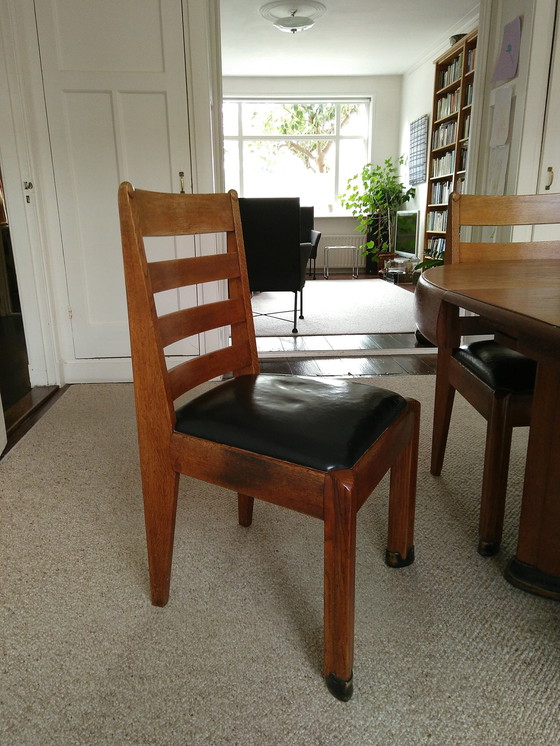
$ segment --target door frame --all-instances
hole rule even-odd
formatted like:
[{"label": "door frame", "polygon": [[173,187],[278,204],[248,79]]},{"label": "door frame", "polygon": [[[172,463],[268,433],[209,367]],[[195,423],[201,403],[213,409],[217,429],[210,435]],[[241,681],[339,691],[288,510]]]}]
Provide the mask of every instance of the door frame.
[{"label": "door frame", "polygon": [[[37,170],[32,165],[35,160],[30,147],[30,120],[28,106],[23,93],[25,89],[23,83],[26,64],[15,49],[25,49],[31,65],[33,53],[37,51],[27,31],[23,36],[22,22],[28,21],[32,3],[28,0],[17,3],[17,9],[12,0],[0,0],[1,23],[0,28],[0,96],[7,105],[0,107],[0,152],[6,204],[9,220],[29,364],[31,386],[61,384],[54,330],[54,321],[46,265],[45,236],[39,211],[39,182]],[[32,189],[24,189],[24,182],[34,184]]]}]

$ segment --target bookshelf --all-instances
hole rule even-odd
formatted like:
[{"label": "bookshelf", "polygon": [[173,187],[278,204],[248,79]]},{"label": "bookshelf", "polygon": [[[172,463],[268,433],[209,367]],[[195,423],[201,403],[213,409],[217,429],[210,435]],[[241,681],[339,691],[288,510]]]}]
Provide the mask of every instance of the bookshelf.
[{"label": "bookshelf", "polygon": [[448,198],[451,192],[463,190],[467,171],[474,75],[476,61],[477,29],[466,35],[435,62],[435,76],[432,119],[430,135],[430,152],[428,160],[428,183],[424,246],[424,257],[439,257],[444,253]]}]

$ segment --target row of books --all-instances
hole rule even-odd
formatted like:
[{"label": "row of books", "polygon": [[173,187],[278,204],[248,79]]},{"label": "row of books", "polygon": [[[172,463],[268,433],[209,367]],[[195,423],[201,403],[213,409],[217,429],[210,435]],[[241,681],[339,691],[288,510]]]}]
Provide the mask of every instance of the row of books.
[{"label": "row of books", "polygon": [[431,189],[431,204],[448,204],[449,196],[452,191],[452,180],[447,181],[433,182]]},{"label": "row of books", "polygon": [[446,238],[436,237],[431,237],[427,242],[425,251],[425,255],[428,255],[433,258],[442,258],[445,251]]},{"label": "row of books", "polygon": [[467,50],[466,63],[466,72],[470,72],[474,70],[476,57],[476,48],[472,48]]},{"label": "row of books", "polygon": [[447,152],[441,156],[432,160],[431,171],[430,177],[435,177],[444,176],[453,173],[455,164],[455,150]]},{"label": "row of books", "polygon": [[468,138],[470,134],[471,114],[470,113],[465,117],[463,125],[463,131],[462,135],[463,139],[464,139]]},{"label": "row of books", "polygon": [[456,137],[456,120],[439,125],[433,134],[432,148],[434,149],[455,143]]},{"label": "row of books", "polygon": [[442,211],[429,211],[426,216],[426,227],[428,231],[432,231],[445,232],[447,225],[447,210]]},{"label": "row of books", "polygon": [[438,85],[439,89],[443,88],[457,80],[462,75],[463,55],[461,52],[448,66],[440,71],[438,81]]},{"label": "row of books", "polygon": [[460,89],[448,93],[445,95],[440,97],[437,102],[436,113],[436,118],[437,120],[454,113],[458,111],[460,104]]}]

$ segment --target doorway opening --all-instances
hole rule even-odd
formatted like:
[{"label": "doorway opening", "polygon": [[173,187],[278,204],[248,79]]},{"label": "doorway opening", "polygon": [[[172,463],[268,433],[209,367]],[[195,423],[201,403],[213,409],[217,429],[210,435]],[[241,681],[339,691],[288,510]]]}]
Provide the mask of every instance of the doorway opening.
[{"label": "doorway opening", "polygon": [[31,391],[31,386],[28,368],[29,364],[22,317],[9,224],[4,202],[2,179],[0,172],[0,348],[3,352],[0,356],[0,390],[4,412],[8,410],[18,401]]}]

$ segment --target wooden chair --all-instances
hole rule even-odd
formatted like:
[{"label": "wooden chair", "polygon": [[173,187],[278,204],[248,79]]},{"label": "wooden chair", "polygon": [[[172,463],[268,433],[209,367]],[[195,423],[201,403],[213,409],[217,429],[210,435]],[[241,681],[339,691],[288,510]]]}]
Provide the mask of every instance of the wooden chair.
[{"label": "wooden chair", "polygon": [[[206,195],[167,194],[136,190],[127,182],[118,191],[129,320],[152,603],[163,606],[168,600],[179,475],[185,474],[238,492],[238,520],[243,527],[251,525],[254,497],[324,520],[324,673],[330,692],[346,701],[352,694],[356,513],[384,475],[391,468],[387,562],[393,568],[413,562],[413,530],[418,440],[419,404],[389,391],[352,381],[260,374],[254,333],[237,193]],[[191,258],[147,261],[143,237],[214,233],[224,236],[227,252]],[[227,288],[227,299],[158,316],[154,296],[162,291],[221,280]],[[183,361],[168,370],[164,349],[180,339],[223,327],[231,327],[231,344]],[[207,386],[181,407],[175,403],[186,391],[231,372],[234,376]]]},{"label": "wooden chair", "polygon": [[[458,317],[451,338],[439,341],[432,443],[431,474],[440,475],[442,470],[455,391],[459,392],[487,421],[487,426],[479,525],[479,553],[486,556],[494,554],[499,550],[502,534],[512,434],[513,427],[529,425],[536,368],[536,362],[501,344],[495,338],[479,340],[460,346],[461,336],[493,333],[493,328],[483,319],[475,317]],[[493,242],[484,239],[484,235],[467,240],[461,230],[473,225],[473,233],[479,226],[527,226],[560,223],[560,195],[496,196],[477,196],[452,193],[449,203],[445,263],[503,261],[525,259],[558,257],[560,253],[560,240],[549,241]],[[425,323],[431,314],[420,312],[420,333],[435,342],[433,330],[434,309],[431,309],[432,325]],[[421,290],[416,303],[421,310],[422,296]]]}]

